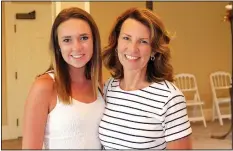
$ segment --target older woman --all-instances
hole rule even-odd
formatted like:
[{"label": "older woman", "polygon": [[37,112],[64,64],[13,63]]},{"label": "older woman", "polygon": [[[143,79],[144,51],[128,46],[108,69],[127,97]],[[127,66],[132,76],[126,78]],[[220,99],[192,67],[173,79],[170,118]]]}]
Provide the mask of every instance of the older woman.
[{"label": "older woman", "polygon": [[99,127],[99,135],[101,142],[105,149],[191,149],[190,135],[192,132],[187,114],[185,97],[179,89],[172,83],[173,79],[173,69],[169,62],[170,56],[170,50],[168,46],[170,39],[160,18],[148,9],[130,8],[118,17],[110,33],[108,45],[105,49],[103,55],[103,61],[106,67],[110,70],[113,77],[106,82],[104,89],[105,97],[107,105]]}]

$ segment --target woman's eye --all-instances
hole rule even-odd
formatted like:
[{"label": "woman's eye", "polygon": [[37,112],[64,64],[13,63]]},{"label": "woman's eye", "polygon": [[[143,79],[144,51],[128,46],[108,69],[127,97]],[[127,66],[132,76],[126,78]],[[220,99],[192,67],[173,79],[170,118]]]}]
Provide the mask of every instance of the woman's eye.
[{"label": "woman's eye", "polygon": [[81,40],[88,40],[88,37],[86,36],[84,36],[79,39]]},{"label": "woman's eye", "polygon": [[148,44],[148,41],[142,40],[141,39],[140,43],[147,44]]},{"label": "woman's eye", "polygon": [[123,37],[124,40],[129,40],[129,37]]},{"label": "woman's eye", "polygon": [[67,43],[71,41],[71,39],[63,39],[63,42]]}]

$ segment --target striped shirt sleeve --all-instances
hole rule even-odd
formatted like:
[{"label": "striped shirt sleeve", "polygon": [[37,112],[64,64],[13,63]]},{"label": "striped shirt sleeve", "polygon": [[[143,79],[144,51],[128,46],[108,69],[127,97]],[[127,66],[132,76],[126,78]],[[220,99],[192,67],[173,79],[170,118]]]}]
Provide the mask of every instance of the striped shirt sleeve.
[{"label": "striped shirt sleeve", "polygon": [[167,142],[176,140],[187,136],[191,134],[192,132],[192,131],[189,119],[188,119],[186,103],[184,95],[179,90],[175,90],[171,92],[171,95],[168,100],[165,104],[164,109],[165,114],[164,115],[164,123],[163,123],[165,131],[165,139]]},{"label": "striped shirt sleeve", "polygon": [[104,96],[102,97],[106,98],[106,94],[107,94],[108,87],[110,83],[113,79],[114,78],[110,78],[104,83],[103,94]]}]

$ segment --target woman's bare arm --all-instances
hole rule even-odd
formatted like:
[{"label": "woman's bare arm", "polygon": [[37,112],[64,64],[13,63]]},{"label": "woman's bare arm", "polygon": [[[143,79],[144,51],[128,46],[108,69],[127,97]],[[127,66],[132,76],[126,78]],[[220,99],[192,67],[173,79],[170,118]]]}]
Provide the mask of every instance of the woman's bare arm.
[{"label": "woman's bare arm", "polygon": [[190,135],[188,136],[183,138],[173,141],[167,143],[167,145],[166,149],[176,150],[177,149],[188,149],[186,150],[192,149],[192,144]]},{"label": "woman's bare arm", "polygon": [[52,79],[45,76],[43,76],[36,79],[31,88],[27,99],[25,104],[24,115],[23,136],[22,149],[42,149],[44,137],[45,128],[48,114],[49,110],[49,102],[50,102],[52,98],[53,88],[53,81]]}]

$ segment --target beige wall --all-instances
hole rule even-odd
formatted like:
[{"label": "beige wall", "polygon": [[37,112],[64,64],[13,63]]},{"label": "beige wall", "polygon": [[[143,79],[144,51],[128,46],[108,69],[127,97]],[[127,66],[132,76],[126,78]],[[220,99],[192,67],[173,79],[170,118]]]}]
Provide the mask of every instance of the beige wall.
[{"label": "beige wall", "polygon": [[5,5],[6,4],[2,3],[2,125],[7,125],[7,107],[6,90],[6,57],[5,40],[5,14],[4,16],[5,9]]},{"label": "beige wall", "polygon": [[[113,24],[117,16],[127,9],[131,7],[146,7],[146,6],[145,2],[90,2],[90,12],[93,17],[95,20],[98,26],[100,31],[102,47],[106,46],[109,32],[110,32],[111,27]],[[110,74],[104,66],[103,68],[103,81],[106,81],[110,76]]]},{"label": "beige wall", "polygon": [[196,76],[201,98],[206,102],[205,108],[210,108],[212,104],[211,92],[209,78],[210,73],[218,70],[222,70],[226,71],[231,72],[232,57],[231,50],[231,42],[230,23],[223,22],[223,18],[225,14],[225,6],[229,2],[153,2],[154,12],[157,12],[164,22],[168,30],[172,34],[176,33],[174,39],[171,43],[172,51],[172,63],[174,67],[175,73],[180,73],[185,72],[194,74]]}]

